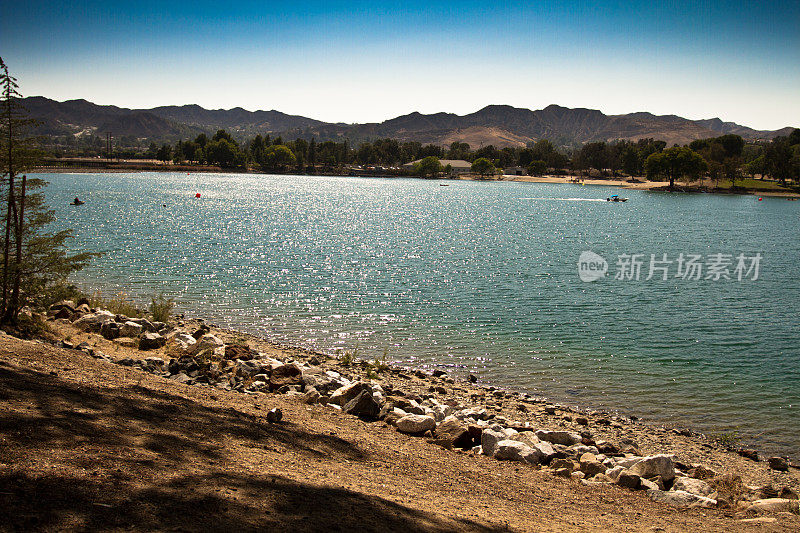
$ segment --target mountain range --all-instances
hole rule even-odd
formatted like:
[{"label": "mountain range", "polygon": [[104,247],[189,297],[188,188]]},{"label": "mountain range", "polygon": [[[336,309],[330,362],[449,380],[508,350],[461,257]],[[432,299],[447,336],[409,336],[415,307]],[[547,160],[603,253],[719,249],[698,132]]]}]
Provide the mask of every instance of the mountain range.
[{"label": "mountain range", "polygon": [[103,137],[109,131],[116,138],[127,136],[165,142],[192,138],[200,133],[213,133],[219,129],[226,129],[236,138],[242,140],[261,134],[293,139],[299,137],[321,141],[349,139],[352,144],[382,138],[446,145],[456,141],[468,143],[472,148],[493,144],[498,147],[523,146],[532,141],[545,138],[559,145],[568,146],[593,141],[632,140],[652,138],[672,144],[685,144],[693,140],[731,133],[739,135],[748,140],[769,139],[781,135],[788,135],[794,128],[788,127],[773,131],[762,131],[718,119],[692,120],[673,115],[655,115],[645,112],[616,115],[607,115],[598,110],[551,105],[536,111],[504,105],[490,105],[476,112],[462,116],[450,113],[423,114],[415,112],[378,123],[352,124],[330,123],[275,111],[248,111],[239,107],[227,110],[208,110],[198,105],[164,106],[148,109],[130,109],[92,103],[85,100],[72,100],[61,102],[38,96],[23,99],[23,105],[37,122],[35,134],[54,136],[95,134]]}]

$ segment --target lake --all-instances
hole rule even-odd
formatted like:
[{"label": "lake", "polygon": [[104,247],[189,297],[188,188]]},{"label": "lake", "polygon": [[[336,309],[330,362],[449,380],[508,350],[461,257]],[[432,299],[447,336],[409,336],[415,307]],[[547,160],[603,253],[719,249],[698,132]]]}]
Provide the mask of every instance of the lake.
[{"label": "lake", "polygon": [[[476,374],[484,382],[547,397],[559,402],[638,415],[653,421],[682,425],[710,433],[735,433],[761,450],[800,456],[800,203],[767,197],[647,192],[596,186],[502,182],[435,181],[404,179],[214,174],[148,173],[128,174],[40,174],[51,183],[46,192],[59,226],[74,229],[73,248],[105,252],[74,280],[86,290],[101,289],[107,297],[121,291],[142,302],[160,291],[177,299],[181,311],[285,343],[327,351],[356,350],[359,357],[381,357],[419,367],[441,367],[456,375]],[[604,258],[609,273],[594,282],[582,282],[578,267],[580,254],[590,251],[602,257],[583,264],[584,274],[602,272]],[[605,202],[612,193],[628,196],[628,203]],[[67,205],[76,195],[87,202],[81,207]]]}]

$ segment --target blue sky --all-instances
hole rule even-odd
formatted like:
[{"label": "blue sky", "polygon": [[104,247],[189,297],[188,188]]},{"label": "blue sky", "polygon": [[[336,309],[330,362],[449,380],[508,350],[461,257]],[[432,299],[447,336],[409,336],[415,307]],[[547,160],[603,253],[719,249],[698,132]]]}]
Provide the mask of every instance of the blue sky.
[{"label": "blue sky", "polygon": [[101,104],[135,107],[193,103],[209,108],[273,109],[328,121],[355,122],[379,121],[412,111],[470,113],[491,103],[538,109],[550,104],[599,109],[608,114],[646,111],[695,119],[717,117],[761,129],[800,125],[800,2],[679,1],[645,2],[458,2],[312,1],[303,3],[174,1],[106,2],[28,2],[3,2],[0,11],[0,54],[19,80],[24,95],[41,95],[60,100],[83,98]]}]

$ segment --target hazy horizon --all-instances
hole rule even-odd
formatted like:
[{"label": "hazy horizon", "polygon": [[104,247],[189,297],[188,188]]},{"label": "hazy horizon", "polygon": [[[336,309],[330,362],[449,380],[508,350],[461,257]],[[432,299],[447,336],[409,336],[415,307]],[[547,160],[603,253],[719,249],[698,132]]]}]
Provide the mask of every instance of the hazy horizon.
[{"label": "hazy horizon", "polygon": [[0,9],[0,53],[26,96],[40,95],[57,100],[84,99],[98,104],[132,108],[196,104],[208,109],[272,109],[329,122],[359,123],[378,122],[413,112],[469,114],[488,105],[499,104],[536,110],[554,103],[563,107],[597,109],[610,116],[642,111],[660,115],[676,115],[694,120],[717,118],[765,131],[800,125],[800,5],[791,1],[767,5],[711,0],[698,3],[681,0],[655,6],[626,2],[505,3],[496,6],[475,2],[412,1],[399,6],[385,2],[307,2],[299,7],[245,2],[223,7],[205,1],[164,3],[145,1],[130,5],[110,5],[92,0],[76,5],[34,0],[26,3],[5,3]]}]

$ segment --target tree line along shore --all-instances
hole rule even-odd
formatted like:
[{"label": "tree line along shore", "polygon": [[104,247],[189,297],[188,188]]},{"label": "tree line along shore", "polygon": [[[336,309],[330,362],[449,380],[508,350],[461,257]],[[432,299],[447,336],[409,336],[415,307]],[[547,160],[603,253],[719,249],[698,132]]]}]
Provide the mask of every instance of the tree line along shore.
[{"label": "tree line along shore", "polygon": [[[454,142],[447,147],[417,142],[403,142],[393,139],[381,139],[352,146],[348,140],[319,142],[300,138],[293,140],[261,135],[240,143],[224,129],[211,136],[200,134],[194,140],[178,141],[175,145],[151,143],[148,149],[117,147],[110,154],[95,143],[79,148],[53,144],[51,139],[40,139],[48,165],[54,167],[74,165],[83,161],[87,167],[96,166],[183,170],[225,170],[311,174],[416,175],[426,177],[449,177],[465,171],[440,164],[440,160],[466,162],[476,177],[488,179],[505,171],[532,176],[548,174],[596,177],[645,177],[649,180],[694,182],[704,180],[714,189],[771,188],[770,182],[789,189],[796,188],[800,179],[800,128],[790,134],[767,141],[746,142],[738,135],[729,134],[714,138],[696,140],[684,146],[667,147],[666,143],[652,138],[635,141],[591,142],[575,148],[558,147],[546,138],[518,148],[487,146],[474,149],[464,142]],[[114,160],[127,162],[115,165]]]}]

